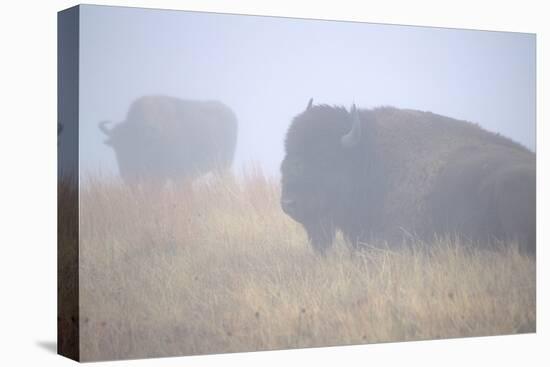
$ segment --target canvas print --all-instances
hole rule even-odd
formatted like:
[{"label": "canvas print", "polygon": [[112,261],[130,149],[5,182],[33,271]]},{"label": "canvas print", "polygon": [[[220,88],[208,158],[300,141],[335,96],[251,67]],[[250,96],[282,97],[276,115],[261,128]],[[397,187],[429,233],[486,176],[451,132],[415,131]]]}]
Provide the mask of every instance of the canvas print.
[{"label": "canvas print", "polygon": [[88,361],[270,350],[536,332],[535,262],[536,258],[535,34],[531,34],[103,6],[83,5],[59,12],[58,231],[58,345],[59,353],[77,360]]}]

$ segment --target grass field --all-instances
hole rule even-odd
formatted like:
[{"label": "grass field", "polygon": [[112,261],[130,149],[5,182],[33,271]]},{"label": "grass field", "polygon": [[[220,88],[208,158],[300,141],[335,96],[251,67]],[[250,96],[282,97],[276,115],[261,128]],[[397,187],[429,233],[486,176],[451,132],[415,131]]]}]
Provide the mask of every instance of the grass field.
[{"label": "grass field", "polygon": [[191,185],[153,190],[149,188],[130,188],[115,180],[88,180],[80,191],[80,355],[83,360],[96,360],[260,350],[535,332],[535,260],[519,253],[516,246],[505,246],[495,251],[480,249],[446,238],[429,243],[415,241],[397,251],[388,246],[372,247],[360,252],[349,251],[342,239],[324,256],[316,255],[309,246],[303,229],[279,209],[279,183],[254,171],[241,179],[229,176]]}]

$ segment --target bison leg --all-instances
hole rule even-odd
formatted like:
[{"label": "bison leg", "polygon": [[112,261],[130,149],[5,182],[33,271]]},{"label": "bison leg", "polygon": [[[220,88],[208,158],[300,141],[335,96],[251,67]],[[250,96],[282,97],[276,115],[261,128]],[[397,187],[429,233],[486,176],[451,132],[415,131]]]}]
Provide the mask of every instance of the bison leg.
[{"label": "bison leg", "polygon": [[333,243],[336,231],[335,227],[332,223],[328,222],[321,222],[313,224],[307,225],[304,226],[308,235],[309,241],[315,251],[320,254],[324,254],[326,251]]}]

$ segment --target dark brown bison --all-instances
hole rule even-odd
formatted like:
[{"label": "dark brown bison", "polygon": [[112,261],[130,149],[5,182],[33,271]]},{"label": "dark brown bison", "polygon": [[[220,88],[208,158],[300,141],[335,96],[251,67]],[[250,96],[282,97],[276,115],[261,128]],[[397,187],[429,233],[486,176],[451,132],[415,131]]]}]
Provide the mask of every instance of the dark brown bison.
[{"label": "dark brown bison", "polygon": [[166,96],[145,96],[134,101],[130,107],[125,120],[112,128],[107,128],[108,122],[101,122],[98,127],[109,137],[104,143],[113,148],[115,152],[121,177],[128,183],[148,181],[164,182],[168,180],[177,181],[193,178],[210,171],[229,167],[233,160],[237,136],[237,120],[231,109],[218,101],[201,101],[183,100]]},{"label": "dark brown bison", "polygon": [[535,154],[522,146],[506,138],[484,130],[474,124],[426,112],[385,107],[368,110],[347,109],[325,105],[312,105],[311,100],[306,110],[295,117],[287,133],[285,144],[286,154],[281,166],[282,178],[281,206],[285,213],[303,225],[315,250],[322,252],[331,245],[338,229],[354,247],[373,240],[398,241],[405,236],[432,240],[435,235],[457,235],[476,243],[493,243],[497,240],[517,240],[522,250],[535,254]]}]

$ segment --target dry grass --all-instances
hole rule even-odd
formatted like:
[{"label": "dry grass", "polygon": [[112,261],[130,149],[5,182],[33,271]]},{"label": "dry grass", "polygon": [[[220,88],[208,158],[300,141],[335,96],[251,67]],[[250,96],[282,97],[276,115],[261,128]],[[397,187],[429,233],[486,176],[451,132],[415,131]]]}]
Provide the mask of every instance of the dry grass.
[{"label": "dry grass", "polygon": [[349,252],[342,240],[324,257],[316,256],[308,245],[303,229],[279,210],[279,183],[254,172],[244,178],[224,177],[211,182],[159,190],[129,188],[116,181],[91,180],[81,189],[80,254],[80,343],[82,360],[93,360],[244,351],[502,334],[535,331],[535,260],[520,254],[513,245],[493,251],[472,248],[446,238],[427,244],[417,242],[398,250],[371,248],[362,252]]}]

